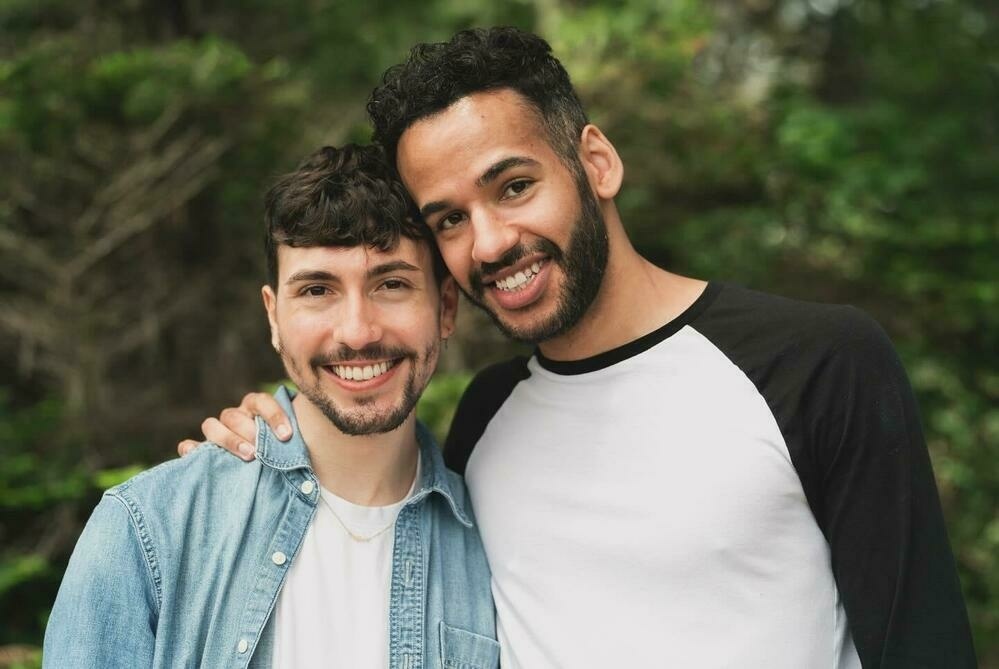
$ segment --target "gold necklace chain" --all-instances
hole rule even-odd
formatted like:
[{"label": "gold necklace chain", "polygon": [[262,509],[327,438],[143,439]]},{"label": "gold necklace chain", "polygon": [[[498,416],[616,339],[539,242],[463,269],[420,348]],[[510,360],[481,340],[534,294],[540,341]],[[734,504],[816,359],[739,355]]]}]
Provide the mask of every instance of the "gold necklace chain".
[{"label": "gold necklace chain", "polygon": [[372,534],[367,536],[360,535],[354,532],[349,528],[326,498],[320,490],[320,498],[344,530],[352,540],[363,543],[369,542],[386,532],[395,525],[397,519],[398,513],[388,525]]}]

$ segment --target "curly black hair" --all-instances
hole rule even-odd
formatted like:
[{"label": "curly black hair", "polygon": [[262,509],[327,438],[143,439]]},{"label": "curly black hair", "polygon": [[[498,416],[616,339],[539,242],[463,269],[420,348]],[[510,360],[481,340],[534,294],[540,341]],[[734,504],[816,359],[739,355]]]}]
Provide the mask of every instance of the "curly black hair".
[{"label": "curly black hair", "polygon": [[588,119],[563,66],[552,54],[550,45],[540,37],[513,27],[462,30],[446,42],[417,44],[411,51],[406,61],[386,71],[379,86],[372,93],[366,106],[374,128],[374,140],[385,147],[388,160],[395,166],[398,141],[405,130],[417,121],[445,109],[459,99],[473,93],[508,88],[520,93],[538,113],[550,144],[563,161],[570,165],[576,162],[580,134]]},{"label": "curly black hair", "polygon": [[395,248],[401,237],[427,242],[432,254],[435,276],[439,282],[448,274],[428,228],[424,225],[414,204],[379,147],[348,144],[340,148],[326,146],[313,153],[300,164],[297,170],[278,179],[265,197],[265,246],[269,284],[276,288],[278,274],[277,249],[281,244],[296,247],[334,246],[341,247],[368,246],[384,252]]}]

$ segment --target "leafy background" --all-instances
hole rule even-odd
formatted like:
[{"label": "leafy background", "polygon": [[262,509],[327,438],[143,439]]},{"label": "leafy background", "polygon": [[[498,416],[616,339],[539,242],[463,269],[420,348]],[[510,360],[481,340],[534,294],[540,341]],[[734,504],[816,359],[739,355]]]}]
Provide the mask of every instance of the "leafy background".
[{"label": "leafy background", "polygon": [[[196,435],[201,418],[283,374],[270,350],[258,290],[263,278],[260,200],[268,182],[318,145],[368,139],[363,104],[379,76],[417,41],[440,40],[469,25],[513,24],[544,34],[567,66],[593,118],[615,142],[628,168],[619,206],[636,245],[652,260],[681,273],[732,281],[787,295],[856,304],[880,319],[900,350],[918,395],[983,667],[999,667],[999,473],[994,454],[999,435],[999,283],[999,6],[987,0],[618,0],[423,1],[223,0],[0,0],[0,666],[37,666],[45,620],[76,536],[102,490],[145,466],[170,457],[182,435]],[[442,433],[455,401],[473,369],[512,351],[482,318],[466,307],[456,338],[420,411]]]}]

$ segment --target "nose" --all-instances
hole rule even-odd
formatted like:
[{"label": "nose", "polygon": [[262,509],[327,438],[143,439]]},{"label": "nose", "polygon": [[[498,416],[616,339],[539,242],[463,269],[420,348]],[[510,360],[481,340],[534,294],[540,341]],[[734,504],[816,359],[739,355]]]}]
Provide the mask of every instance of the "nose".
[{"label": "nose", "polygon": [[378,317],[378,309],[363,296],[358,296],[348,300],[340,314],[340,322],[336,330],[338,342],[355,350],[361,350],[366,346],[381,340],[383,332]]},{"label": "nose", "polygon": [[512,248],[518,243],[520,232],[516,226],[488,211],[482,210],[472,222],[474,238],[472,253],[473,260],[479,263],[488,263],[498,261],[506,251]]}]

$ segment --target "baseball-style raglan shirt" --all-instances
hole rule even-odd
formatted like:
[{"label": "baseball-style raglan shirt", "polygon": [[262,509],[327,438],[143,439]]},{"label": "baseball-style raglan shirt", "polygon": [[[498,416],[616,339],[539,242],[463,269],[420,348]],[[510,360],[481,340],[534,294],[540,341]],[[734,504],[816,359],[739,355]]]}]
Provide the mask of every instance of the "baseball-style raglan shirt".
[{"label": "baseball-style raglan shirt", "polygon": [[465,474],[492,572],[504,668],[591,667],[726,667],[780,669],[976,667],[968,620],[911,389],[888,337],[872,319],[853,307],[810,304],[713,282],[683,314],[654,332],[592,358],[568,362],[547,360],[540,352],[486,369],[475,378],[460,403],[444,453],[449,466]]}]

